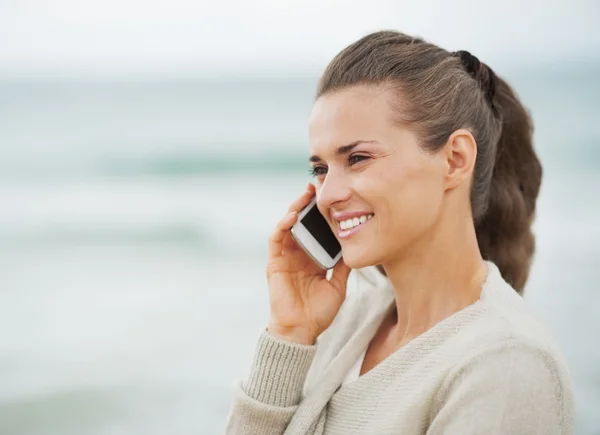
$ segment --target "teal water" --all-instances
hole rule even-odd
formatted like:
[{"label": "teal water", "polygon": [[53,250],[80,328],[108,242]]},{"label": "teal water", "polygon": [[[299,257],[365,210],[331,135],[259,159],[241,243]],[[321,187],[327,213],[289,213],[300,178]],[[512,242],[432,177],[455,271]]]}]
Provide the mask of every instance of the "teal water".
[{"label": "teal water", "polygon": [[[228,81],[102,82],[0,82],[0,334],[0,434],[215,434],[223,428],[234,382],[248,369],[256,337],[269,315],[264,270],[266,239],[273,225],[308,180],[306,124],[316,80],[283,78]],[[531,72],[515,73],[512,81],[534,115],[537,147],[546,171],[535,228],[539,247],[525,297],[552,330],[563,349],[573,375],[577,401],[577,434],[599,434],[600,368],[600,323],[597,314],[600,303],[598,259],[600,252],[600,124],[600,87],[596,82],[597,72],[571,74],[557,70],[538,76]]]}]

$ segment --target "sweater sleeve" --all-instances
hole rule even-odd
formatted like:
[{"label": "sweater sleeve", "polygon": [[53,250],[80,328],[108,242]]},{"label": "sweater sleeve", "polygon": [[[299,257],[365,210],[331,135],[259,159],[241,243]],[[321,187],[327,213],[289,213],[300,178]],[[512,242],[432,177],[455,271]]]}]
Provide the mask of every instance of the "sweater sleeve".
[{"label": "sweater sleeve", "polygon": [[438,410],[433,417],[426,435],[472,435],[485,433],[487,435],[505,434],[518,435],[571,435],[572,431],[573,399],[567,372],[557,360],[543,351],[523,345],[512,344],[481,355],[454,373],[438,395]]},{"label": "sweater sleeve", "polygon": [[233,403],[227,421],[225,435],[282,435],[294,414],[300,401],[303,385],[316,352],[317,345],[303,345],[287,342],[274,337],[265,330],[260,335],[255,353],[254,360],[247,380],[237,384],[234,392]]}]

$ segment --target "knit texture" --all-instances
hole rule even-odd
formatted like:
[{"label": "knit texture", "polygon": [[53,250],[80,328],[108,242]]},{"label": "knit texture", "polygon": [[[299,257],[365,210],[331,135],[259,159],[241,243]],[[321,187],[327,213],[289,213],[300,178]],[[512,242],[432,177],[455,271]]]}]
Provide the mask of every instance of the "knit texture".
[{"label": "knit texture", "polygon": [[573,400],[569,376],[561,354],[550,334],[528,309],[524,301],[502,278],[496,266],[488,261],[489,274],[478,301],[440,322],[396,351],[365,374],[342,386],[343,379],[375,334],[385,315],[394,305],[394,294],[388,280],[373,270],[358,273],[360,285],[346,300],[332,324],[312,346],[299,345],[275,338],[265,331],[260,334],[253,363],[247,380],[236,384],[232,406],[226,424],[225,435],[409,435],[542,434],[547,435],[572,434]]}]

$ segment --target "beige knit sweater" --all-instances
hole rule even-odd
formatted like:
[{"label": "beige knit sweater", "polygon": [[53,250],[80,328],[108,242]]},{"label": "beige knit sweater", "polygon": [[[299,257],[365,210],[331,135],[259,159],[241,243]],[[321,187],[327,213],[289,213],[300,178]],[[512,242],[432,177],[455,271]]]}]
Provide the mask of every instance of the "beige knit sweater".
[{"label": "beige knit sweater", "polygon": [[313,346],[293,344],[275,338],[265,331],[261,332],[248,380],[237,384],[226,428],[226,435],[302,435],[307,434],[330,435],[410,435],[533,434],[548,435],[572,433],[573,400],[569,377],[560,353],[550,335],[531,314],[523,300],[502,278],[496,266],[488,261],[489,273],[479,301],[447,318],[401,348],[368,372],[348,384],[341,386],[344,377],[374,335],[387,310],[394,304],[394,294],[387,279],[370,274],[371,284],[367,281],[347,298],[331,326],[322,334]]}]

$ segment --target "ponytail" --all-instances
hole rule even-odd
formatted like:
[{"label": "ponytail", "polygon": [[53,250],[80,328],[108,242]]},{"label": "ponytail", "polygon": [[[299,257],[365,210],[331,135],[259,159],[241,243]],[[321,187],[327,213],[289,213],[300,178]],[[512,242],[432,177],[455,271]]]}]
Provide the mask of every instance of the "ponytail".
[{"label": "ponytail", "polygon": [[536,202],[542,180],[542,168],[533,148],[532,139],[533,127],[531,118],[512,89],[503,79],[494,75],[495,88],[493,104],[501,120],[501,132],[497,147],[491,182],[489,186],[486,212],[476,224],[476,233],[482,256],[496,264],[505,280],[518,292],[522,293],[529,274],[530,267],[535,249],[535,240],[531,227],[534,218]]}]

